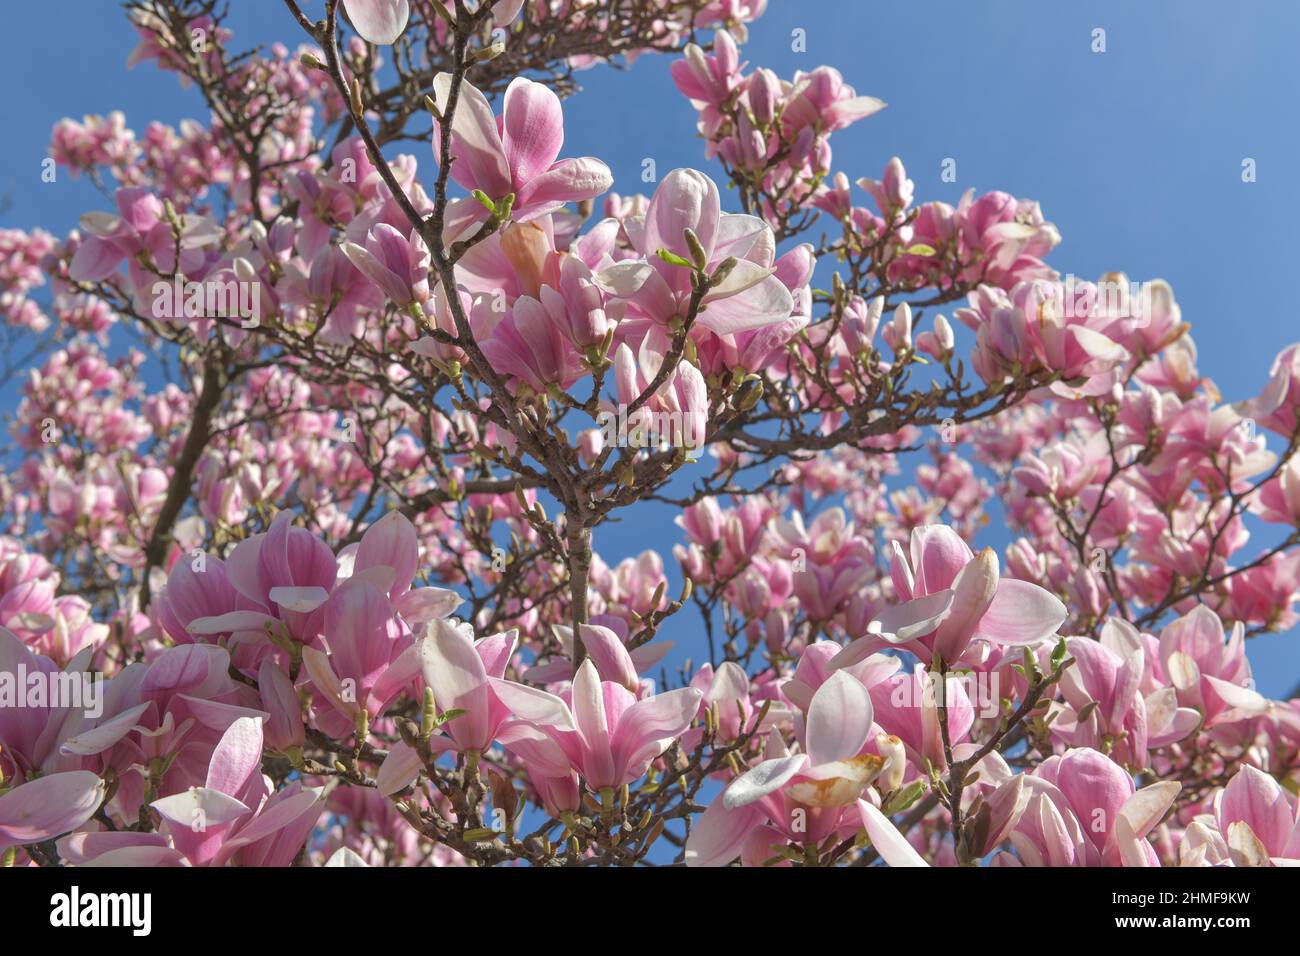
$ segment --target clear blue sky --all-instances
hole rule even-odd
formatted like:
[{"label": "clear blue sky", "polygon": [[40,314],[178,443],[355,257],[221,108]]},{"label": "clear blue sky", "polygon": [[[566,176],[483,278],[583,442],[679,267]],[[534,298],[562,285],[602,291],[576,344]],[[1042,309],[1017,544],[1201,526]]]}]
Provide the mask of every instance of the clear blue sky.
[{"label": "clear blue sky", "polygon": [[[956,200],[965,188],[1002,189],[1038,200],[1065,238],[1050,262],[1062,272],[1090,278],[1110,269],[1171,282],[1199,347],[1201,367],[1232,401],[1258,393],[1273,355],[1300,335],[1289,309],[1300,238],[1291,218],[1300,206],[1300,137],[1293,102],[1300,83],[1300,5],[1289,0],[1219,4],[1186,0],[1112,0],[1084,3],[834,0],[771,0],[768,12],[753,28],[742,57],[786,75],[826,63],[838,67],[859,93],[880,96],[890,108],[833,138],[836,166],[854,177],[878,174],[890,155],[901,155],[922,199]],[[108,206],[85,181],[42,184],[39,177],[51,126],[58,118],[121,109],[138,132],[152,119],[207,118],[198,97],[151,67],[123,69],[134,38],[117,4],[104,0],[4,4],[0,96],[0,194],[11,198],[0,225],[67,230],[82,210]],[[599,69],[582,75],[586,91],[566,103],[566,155],[598,155],[610,163],[619,192],[639,192],[642,159],[653,156],[661,173],[681,164],[705,168],[693,110],[669,82],[667,57],[646,57],[630,73]],[[596,545],[610,562],[648,546],[658,548],[672,566],[670,514],[652,511],[600,532]],[[1300,635],[1256,639],[1250,649],[1261,691],[1280,696],[1300,678]],[[279,0],[231,0],[238,42],[299,41],[300,35]],[[943,158],[957,159],[958,182],[939,181]],[[1257,161],[1257,182],[1242,183],[1240,165],[1247,156]],[[807,53],[792,53],[790,38],[795,27],[807,31]],[[1091,32],[1106,29],[1106,53],[1091,52]],[[12,409],[13,391],[0,391],[0,412]],[[415,147],[424,170],[433,168],[428,149]]]}]

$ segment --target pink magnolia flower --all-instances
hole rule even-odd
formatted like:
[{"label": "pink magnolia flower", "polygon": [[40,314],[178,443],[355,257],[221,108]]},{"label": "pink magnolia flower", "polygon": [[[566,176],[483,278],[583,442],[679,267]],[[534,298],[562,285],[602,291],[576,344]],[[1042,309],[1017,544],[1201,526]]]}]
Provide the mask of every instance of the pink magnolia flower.
[{"label": "pink magnolia flower", "polygon": [[833,833],[854,833],[865,827],[881,857],[893,867],[926,864],[863,791],[885,768],[886,757],[862,752],[872,735],[873,707],[867,687],[842,670],[826,680],[812,697],[805,722],[805,752],[790,754],[776,732],[769,737],[767,758],[733,781],[697,821],[687,842],[685,858],[688,866],[722,866],[741,855],[749,865],[760,864],[772,856],[772,845],[788,842],[817,845]]},{"label": "pink magnolia flower", "polygon": [[853,296],[845,308],[840,333],[849,356],[858,356],[866,353],[873,348],[873,341],[880,324],[885,299],[877,297],[868,302],[857,296]]},{"label": "pink magnolia flower", "polygon": [[694,170],[675,169],[660,182],[643,220],[629,219],[623,224],[643,261],[629,260],[597,272],[597,279],[608,294],[628,297],[630,314],[667,328],[685,317],[692,293],[690,269],[664,261],[659,255],[660,249],[692,262],[694,258],[684,234],[686,229],[693,230],[703,250],[706,271],[712,274],[725,259],[737,260],[727,277],[704,295],[697,323],[718,334],[731,334],[783,322],[795,311],[791,292],[775,274],[775,235],[763,220],[752,216],[721,213],[718,186],[707,176]]},{"label": "pink magnolia flower", "polygon": [[[233,722],[246,716],[261,720],[266,714],[255,706],[257,697],[230,677],[231,658],[223,647],[204,644],[189,644],[163,649],[149,663],[134,665],[113,681],[115,718],[80,733],[61,747],[65,752],[90,754],[95,764],[116,769],[119,780],[117,791],[110,803],[110,810],[122,819],[135,819],[146,797],[147,781],[157,774],[156,793],[175,793],[202,782],[215,745]],[[108,749],[105,741],[115,741]]]},{"label": "pink magnolia flower", "polygon": [[1022,281],[1055,278],[1055,273],[1041,259],[1062,240],[1054,224],[1046,221],[1037,202],[1020,200],[1006,193],[994,191],[974,199],[974,190],[968,190],[961,199],[951,224],[939,204],[930,204],[938,215],[933,227],[939,236],[948,234],[950,226],[955,226],[964,252],[976,262],[967,271],[967,278],[980,278],[1002,289],[1010,289]]},{"label": "pink magnolia flower", "polygon": [[0,556],[0,627],[6,627],[32,641],[55,626],[56,593],[61,577],[43,557],[25,552],[15,539],[0,539],[0,547],[12,541],[16,552],[6,559]]},{"label": "pink magnolia flower", "polygon": [[[683,58],[674,62],[670,69],[673,80],[679,91],[690,99],[694,107],[700,112],[699,130],[708,142],[707,155],[711,158],[718,152],[717,137],[727,123],[727,117],[723,110],[724,103],[745,83],[740,72],[739,53],[734,40],[726,30],[715,31],[712,53],[708,55],[695,43],[688,43],[683,49]],[[727,140],[721,144],[725,148],[731,141]]]},{"label": "pink magnolia flower", "polygon": [[560,272],[558,289],[548,284],[539,289],[541,301],[546,310],[559,321],[568,338],[575,348],[581,350],[593,349],[604,341],[607,333],[616,326],[607,309],[603,294],[595,282],[591,269],[578,256],[566,255],[560,261]]},{"label": "pink magnolia flower", "polygon": [[1292,526],[1300,523],[1300,460],[1292,458],[1281,467],[1280,475],[1267,481],[1260,490],[1258,501],[1258,509],[1262,517],[1266,520]]},{"label": "pink magnolia flower", "polygon": [[857,181],[858,186],[872,195],[882,213],[896,220],[911,205],[914,194],[914,185],[907,175],[901,160],[896,156],[891,158],[886,167],[882,180],[878,181],[864,177]]},{"label": "pink magnolia flower", "polygon": [[740,83],[739,53],[735,42],[726,30],[715,31],[712,54],[706,54],[697,44],[689,43],[683,49],[683,58],[672,63],[670,69],[673,81],[681,93],[702,106],[719,107]]},{"label": "pink magnolia flower", "polygon": [[1249,662],[1245,654],[1244,626],[1238,622],[1225,644],[1223,621],[1205,605],[1198,605],[1187,614],[1166,626],[1160,635],[1159,654],[1163,671],[1176,691],[1179,706],[1193,709],[1203,714],[1208,729],[1262,714],[1268,709],[1268,701],[1255,690]]},{"label": "pink magnolia flower", "polygon": [[513,630],[474,641],[472,626],[437,619],[429,625],[427,633],[419,645],[421,668],[427,686],[431,688],[439,711],[464,710],[464,714],[449,721],[444,727],[457,749],[484,751],[490,747],[498,728],[511,712],[492,693],[493,682],[504,678],[505,671],[518,640],[518,632]]},{"label": "pink magnolia flower", "polygon": [[1122,619],[1112,618],[1104,625],[1099,639],[1072,637],[1067,639],[1068,655],[1076,661],[1062,676],[1060,686],[1065,702],[1052,725],[1053,732],[1076,747],[1106,748],[1119,762],[1136,767],[1146,767],[1148,751],[1182,740],[1197,729],[1203,717],[1193,708],[1180,706],[1174,688],[1166,686],[1144,696],[1140,687],[1148,667],[1146,646],[1136,629]]},{"label": "pink magnolia flower", "polygon": [[302,648],[302,661],[321,702],[333,709],[318,710],[315,721],[327,732],[345,737],[364,712],[370,720],[379,716],[397,693],[414,678],[418,670],[411,635],[399,618],[385,591],[375,582],[373,575],[358,571],[336,588],[323,608],[322,639],[329,653],[311,645]]},{"label": "pink magnolia flower", "polygon": [[[909,672],[899,671],[870,686],[872,697],[876,703],[878,724],[888,733],[898,738],[904,745],[906,754],[916,768],[924,768],[927,763],[939,768],[947,767],[938,707],[940,700],[944,701],[948,713],[949,735],[956,756],[957,746],[967,741],[974,725],[976,710],[965,683],[950,674],[946,679],[918,663]],[[991,702],[980,701],[982,711]]]},{"label": "pink magnolia flower", "polygon": [[1269,372],[1269,380],[1263,392],[1256,398],[1242,404],[1242,413],[1254,416],[1262,426],[1289,438],[1300,420],[1300,343],[1284,348],[1276,357]]},{"label": "pink magnolia flower", "polygon": [[351,263],[377,286],[400,309],[428,299],[428,278],[431,253],[414,227],[408,237],[404,237],[394,228],[386,223],[378,223],[366,234],[364,247],[352,242],[343,242],[341,249]]},{"label": "pink magnolia flower", "polygon": [[716,670],[707,661],[692,678],[691,685],[701,691],[700,716],[713,705],[717,705],[718,724],[717,739],[724,741],[733,740],[747,727],[754,711],[750,695],[750,680],[744,669],[732,661],[724,661]]},{"label": "pink magnolia flower", "polygon": [[1115,758],[1136,767],[1147,767],[1147,752],[1181,740],[1201,725],[1201,715],[1191,708],[1180,708],[1174,688],[1165,687],[1144,698],[1139,689],[1144,655],[1141,645],[1133,643],[1114,619],[1103,629],[1101,642],[1087,637],[1071,637],[1066,642],[1075,664],[1061,678],[1061,692],[1066,702],[1052,727],[1052,732],[1075,747],[1112,747]]},{"label": "pink magnolia flower", "polygon": [[[29,701],[27,706],[2,706],[0,713],[0,775],[8,782],[75,770],[100,771],[115,761],[111,752],[122,739],[131,733],[150,705],[140,700],[136,687],[147,665],[140,664],[119,680],[105,680],[100,686],[101,707],[73,707],[71,702],[48,699],[41,703]],[[45,680],[66,682],[89,669],[93,652],[89,646],[73,656],[62,670],[52,659],[38,654],[7,629],[0,627],[0,673],[8,675],[43,675]]]},{"label": "pink magnolia flower", "polygon": [[69,268],[69,276],[77,281],[96,282],[113,275],[125,259],[128,263],[133,288],[149,289],[157,277],[143,268],[136,257],[144,254],[164,276],[176,269],[187,275],[194,275],[203,264],[204,256],[200,250],[221,238],[218,226],[208,218],[190,214],[181,216],[180,259],[176,257],[177,243],[172,226],[165,217],[163,201],[143,187],[122,187],[115,194],[119,215],[96,212],[84,214],[80,224],[90,235],[80,243]]},{"label": "pink magnolia flower", "polygon": [[[450,751],[483,753],[489,749],[510,712],[494,695],[490,682],[503,677],[518,639],[516,630],[486,637],[475,642],[472,625],[436,618],[428,624],[425,634],[414,646],[415,662],[433,696],[439,714],[455,710],[465,712],[448,720],[429,741],[429,748],[434,755]],[[393,745],[378,774],[378,788],[385,794],[394,793],[413,784],[423,766],[417,752],[402,740]]]},{"label": "pink magnolia flower", "polygon": [[1054,635],[1068,614],[1061,600],[1034,583],[999,577],[997,556],[988,548],[977,557],[961,537],[946,526],[930,525],[912,530],[910,558],[896,541],[890,571],[895,590],[904,603],[889,607],[872,623],[868,634],[850,643],[836,660],[837,667],[854,663],[883,646],[919,644],[950,663],[957,661],[974,639],[996,644],[1031,645]]},{"label": "pink magnolia flower", "polygon": [[1211,815],[1206,818],[1199,817],[1189,826],[1180,850],[1180,864],[1184,866],[1227,864],[1238,866],[1300,865],[1300,822],[1295,799],[1282,788],[1272,776],[1250,765],[1244,765],[1214,798]]},{"label": "pink magnolia flower", "polygon": [[270,748],[282,753],[287,753],[293,748],[302,746],[305,739],[305,730],[302,718],[302,708],[294,685],[277,663],[270,658],[262,660],[258,673],[258,691],[268,716],[263,729],[266,745]]},{"label": "pink magnolia flower", "polygon": [[[233,607],[221,614],[189,621],[184,627],[193,635],[233,634],[232,643],[258,639],[273,634],[308,643],[319,634],[322,615],[320,609],[326,602],[337,578],[337,565],[333,554],[323,542],[305,529],[293,526],[291,512],[283,511],[277,514],[267,532],[251,536],[238,544],[229,555],[224,570],[239,604],[251,603],[256,610],[237,610]],[[177,584],[202,590],[206,570],[194,576],[182,572]]]},{"label": "pink magnolia flower", "polygon": [[761,17],[766,9],[768,0],[713,0],[699,8],[696,16],[699,24],[703,26],[718,23],[728,24],[736,33],[737,40],[742,43],[746,42],[748,34],[745,24]]},{"label": "pink magnolia flower", "polygon": [[787,136],[805,129],[811,129],[822,135],[844,128],[885,108],[886,104],[877,98],[857,95],[853,87],[844,82],[841,73],[832,67],[822,66],[809,73],[797,72],[781,120]]},{"label": "pink magnolia flower", "polygon": [[490,678],[496,697],[517,717],[544,733],[559,749],[566,762],[566,768],[578,772],[592,791],[621,787],[641,777],[653,759],[659,756],[692,723],[703,695],[697,688],[689,687],[639,699],[621,684],[601,680],[594,663],[589,658],[578,668],[570,694],[571,703],[549,692],[497,678]]},{"label": "pink magnolia flower", "polygon": [[224,563],[208,554],[201,561],[177,561],[160,598],[160,621],[175,641],[229,634],[241,667],[256,662],[239,655],[239,645],[253,645],[253,658],[261,658],[267,636],[311,645],[321,633],[327,600],[341,579],[372,571],[371,581],[384,593],[408,626],[448,614],[460,601],[452,591],[436,588],[410,588],[418,566],[418,546],[413,526],[402,514],[393,511],[371,524],[359,543],[341,551],[337,558],[323,541],[305,529],[292,526],[290,512],[278,512],[267,533],[253,535],[236,545]]},{"label": "pink magnolia flower", "polygon": [[[970,296],[971,307],[956,310],[955,316],[977,332],[977,346],[972,365],[985,382],[999,382],[1018,368],[1022,371],[1043,370],[1059,372],[1064,381],[1052,384],[1053,391],[1064,396],[1105,394],[1119,379],[1121,366],[1129,359],[1129,351],[1117,340],[1112,317],[1084,308],[1076,308],[1057,293],[1059,282],[1038,280],[1018,283],[1008,294],[990,286],[983,286]],[[997,228],[1029,229],[1010,221]]]},{"label": "pink magnolia flower", "polygon": [[[698,368],[682,358],[670,376],[648,401],[632,414],[611,410],[606,413],[618,418],[626,434],[619,436],[632,445],[648,444],[651,435],[674,446],[695,449],[701,448],[707,436],[709,406],[706,382]],[[657,375],[665,357],[668,342],[660,331],[651,329],[635,355],[627,342],[620,344],[614,355],[615,384],[618,401],[623,408],[630,406],[649,386]]]},{"label": "pink magnolia flower", "polygon": [[1154,849],[1145,837],[1158,825],[1182,788],[1174,781],[1161,782],[1136,790],[1132,778],[1111,760],[1091,748],[1078,748],[1049,758],[1032,773],[1019,774],[1001,787],[1015,790],[1015,808],[1007,827],[1018,858],[1002,858],[1001,864],[1033,866],[1159,866]]},{"label": "pink magnolia flower", "polygon": [[529,296],[520,296],[515,302],[511,311],[494,329],[490,338],[483,345],[483,352],[495,370],[510,377],[512,384],[525,383],[536,393],[545,394],[550,385],[566,390],[586,372],[581,355],[567,336],[563,324],[555,319],[543,303]]},{"label": "pink magnolia flower", "polygon": [[184,556],[173,565],[165,585],[156,602],[158,620],[169,638],[175,643],[194,643],[195,635],[188,630],[190,624],[203,619],[218,617],[234,610],[260,612],[262,605],[236,591],[230,581],[226,563],[216,556],[207,555],[202,562],[189,560]]},{"label": "pink magnolia flower", "polygon": [[1279,556],[1233,577],[1231,583],[1232,604],[1230,617],[1251,625],[1265,625],[1284,631],[1292,627],[1300,620],[1294,609],[1294,596],[1300,592],[1300,554],[1293,553]]},{"label": "pink magnolia flower", "polygon": [[[528,221],[555,211],[568,202],[594,198],[612,186],[612,176],[607,166],[598,159],[587,157],[557,161],[564,137],[562,109],[558,95],[542,84],[518,76],[507,88],[501,117],[495,117],[485,96],[470,83],[462,81],[452,129],[450,177],[466,189],[482,191],[490,200],[499,201],[512,192],[515,196],[511,216],[517,222]],[[447,107],[452,77],[444,72],[434,79],[434,97],[441,110]],[[457,206],[473,220],[485,219],[487,212],[475,199],[466,199]],[[434,124],[434,153],[440,155],[440,128]]]}]

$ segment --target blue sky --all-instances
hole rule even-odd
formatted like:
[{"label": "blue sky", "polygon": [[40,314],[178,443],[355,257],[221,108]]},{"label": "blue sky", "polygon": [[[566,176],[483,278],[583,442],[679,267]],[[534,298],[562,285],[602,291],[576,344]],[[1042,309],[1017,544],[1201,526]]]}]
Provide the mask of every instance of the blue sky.
[{"label": "blue sky", "polygon": [[[1258,393],[1272,359],[1300,330],[1287,310],[1300,241],[1289,215],[1300,206],[1300,179],[1293,171],[1300,140],[1291,100],[1300,83],[1300,5],[1283,0],[1220,5],[1182,0],[1064,4],[1029,0],[876,2],[872,0],[771,0],[769,12],[753,27],[742,58],[785,76],[826,63],[837,67],[858,91],[885,99],[888,109],[832,138],[836,170],[877,177],[890,155],[900,155],[916,183],[918,200],[956,200],[965,189],[1001,189],[1038,200],[1065,239],[1050,261],[1059,271],[1086,277],[1121,269],[1134,279],[1164,278],[1171,283],[1200,350],[1200,365],[1230,401]],[[6,4],[4,54],[0,59],[1,194],[10,199],[0,225],[67,230],[83,210],[109,206],[86,181],[39,181],[51,125],[59,118],[122,109],[132,127],[206,116],[197,95],[146,65],[127,73],[123,63],[135,40],[117,4],[101,0],[60,0],[56,17],[51,4]],[[660,173],[686,164],[712,171],[694,134],[695,113],[668,80],[669,57],[645,57],[628,73],[601,68],[581,75],[586,91],[566,103],[566,155],[598,155],[610,164],[620,193],[642,191],[642,160],[653,157]],[[666,512],[651,508],[599,532],[596,544],[609,562],[652,546],[667,557],[677,537]],[[296,46],[301,36],[279,0],[233,0],[232,24],[242,45],[279,39]],[[1300,679],[1300,643],[1290,635],[1257,639],[1250,649],[1261,691],[1282,695]],[[957,183],[940,182],[941,162],[957,160]],[[806,53],[792,51],[791,30],[806,30]],[[1241,182],[1244,158],[1256,161],[1257,182]],[[1091,52],[1096,28],[1105,29],[1106,52]],[[13,390],[0,390],[0,413],[13,409]],[[433,169],[429,151],[415,145],[423,170]]]}]

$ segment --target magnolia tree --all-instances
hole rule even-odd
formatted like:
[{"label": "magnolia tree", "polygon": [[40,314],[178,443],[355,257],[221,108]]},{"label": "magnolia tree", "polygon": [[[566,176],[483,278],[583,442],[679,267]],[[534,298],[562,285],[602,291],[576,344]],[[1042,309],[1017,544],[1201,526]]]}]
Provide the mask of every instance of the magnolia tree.
[{"label": "magnolia tree", "polygon": [[[831,154],[834,134],[883,108],[827,66],[785,77],[742,63],[739,47],[764,0],[284,0],[281,44],[241,50],[215,0],[128,0],[139,43],[129,60],[171,73],[201,99],[211,119],[132,131],[119,113],[55,125],[45,177],[89,177],[112,201],[61,239],[39,229],[0,231],[0,296],[11,376],[23,376],[0,495],[0,848],[8,865],[997,865],[1267,866],[1299,863],[1300,701],[1270,701],[1255,689],[1245,647],[1251,635],[1294,627],[1300,586],[1300,347],[1290,348],[1230,405],[1198,370],[1190,332],[1166,283],[1062,279],[1049,260],[1060,235],[1035,202],[999,192],[921,203],[900,159],[875,172]],[[583,68],[662,54],[726,183],[689,168],[644,176],[650,195],[616,195],[602,159],[567,155],[562,100]],[[676,513],[680,544],[611,565],[594,550],[601,538],[667,507]],[[1001,554],[976,543],[996,497],[1013,541]],[[700,661],[670,670],[666,629]]]}]

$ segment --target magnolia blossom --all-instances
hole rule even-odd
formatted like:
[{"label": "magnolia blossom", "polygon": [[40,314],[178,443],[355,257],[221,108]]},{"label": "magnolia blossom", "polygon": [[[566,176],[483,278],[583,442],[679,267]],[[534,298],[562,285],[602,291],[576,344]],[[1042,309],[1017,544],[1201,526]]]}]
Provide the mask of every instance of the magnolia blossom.
[{"label": "magnolia blossom", "polygon": [[[513,193],[512,218],[519,223],[553,212],[567,202],[593,198],[608,190],[613,180],[606,163],[592,157],[557,161],[563,141],[563,116],[559,98],[546,86],[521,77],[512,81],[506,92],[499,122],[485,96],[468,81],[459,84],[459,101],[451,133],[452,178],[467,189],[482,191],[490,200],[499,201]],[[452,77],[444,72],[434,79],[434,100],[445,110],[451,93]],[[485,218],[488,212],[474,200],[466,200],[457,208],[473,219]],[[434,124],[434,154],[440,155],[440,127]]]},{"label": "magnolia blossom", "polygon": [[561,776],[570,769],[579,773],[593,791],[622,786],[639,778],[646,769],[693,720],[702,697],[699,690],[689,687],[639,699],[619,683],[602,680],[594,664],[589,660],[580,664],[567,700],[545,691],[491,677],[490,682],[495,695],[520,719],[549,738],[554,747],[548,750],[551,759],[540,768],[550,776]]},{"label": "magnolia blossom", "polygon": [[771,855],[772,840],[817,843],[830,833],[866,829],[882,857],[892,865],[926,865],[863,792],[887,765],[885,757],[861,752],[870,735],[873,719],[872,700],[864,685],[842,670],[823,683],[811,700],[806,717],[806,751],[790,755],[778,737],[770,738],[766,759],[732,782],[700,819],[687,844],[686,862],[696,866],[722,865],[741,854],[754,865]]},{"label": "magnolia blossom", "polygon": [[667,327],[684,320],[691,295],[690,270],[664,260],[659,254],[661,250],[692,263],[694,255],[684,235],[691,229],[703,254],[701,268],[712,275],[725,261],[730,263],[725,276],[702,296],[698,322],[718,334],[730,334],[770,325],[788,318],[795,308],[789,291],[774,274],[775,240],[771,228],[757,217],[721,213],[719,189],[710,178],[693,170],[677,169],[667,174],[656,190],[643,219],[625,221],[624,226],[642,260],[613,265],[597,275],[608,292],[629,298],[629,314]]},{"label": "magnolia blossom", "polygon": [[895,542],[890,571],[894,587],[904,602],[887,610],[871,624],[868,635],[860,638],[836,660],[840,667],[854,662],[883,645],[919,644],[951,663],[960,659],[974,639],[994,644],[1033,645],[1054,634],[1066,617],[1067,611],[1059,599],[1035,584],[1000,577],[998,560],[989,548],[977,555],[949,527],[929,526],[912,531],[910,556]]},{"label": "magnolia blossom", "polygon": [[1044,762],[1033,774],[1018,775],[1004,787],[1010,788],[1014,808],[1003,826],[1019,858],[1003,853],[997,862],[1002,865],[1096,866],[1104,862],[1135,866],[1159,865],[1153,847],[1142,838],[1158,824],[1181,788],[1177,782],[1166,781],[1136,790],[1131,778],[1113,762],[1095,750],[1080,748]]},{"label": "magnolia blossom", "polygon": [[1248,866],[1300,866],[1300,825],[1294,797],[1281,788],[1274,778],[1254,767],[1248,765],[1241,768],[1223,790],[1215,794],[1211,813],[1199,816],[1188,826],[1180,851],[1180,864],[1186,866],[1219,865]]},{"label": "magnolia blossom", "polygon": [[[192,275],[203,263],[201,248],[218,240],[218,226],[210,219],[195,214],[178,217],[175,227],[165,216],[166,208],[162,200],[144,188],[127,187],[118,190],[115,196],[119,214],[96,212],[83,215],[81,225],[90,235],[79,244],[69,268],[70,278],[91,282],[105,279],[114,274],[125,259],[128,263],[134,285],[144,285],[146,273],[140,256],[165,275],[175,269]],[[173,233],[179,227],[179,243]]]},{"label": "magnolia blossom", "polygon": [[366,236],[364,246],[349,242],[342,245],[342,251],[356,268],[382,290],[397,307],[403,308],[427,297],[430,254],[419,234],[413,230],[407,238],[385,223],[378,223]]}]

